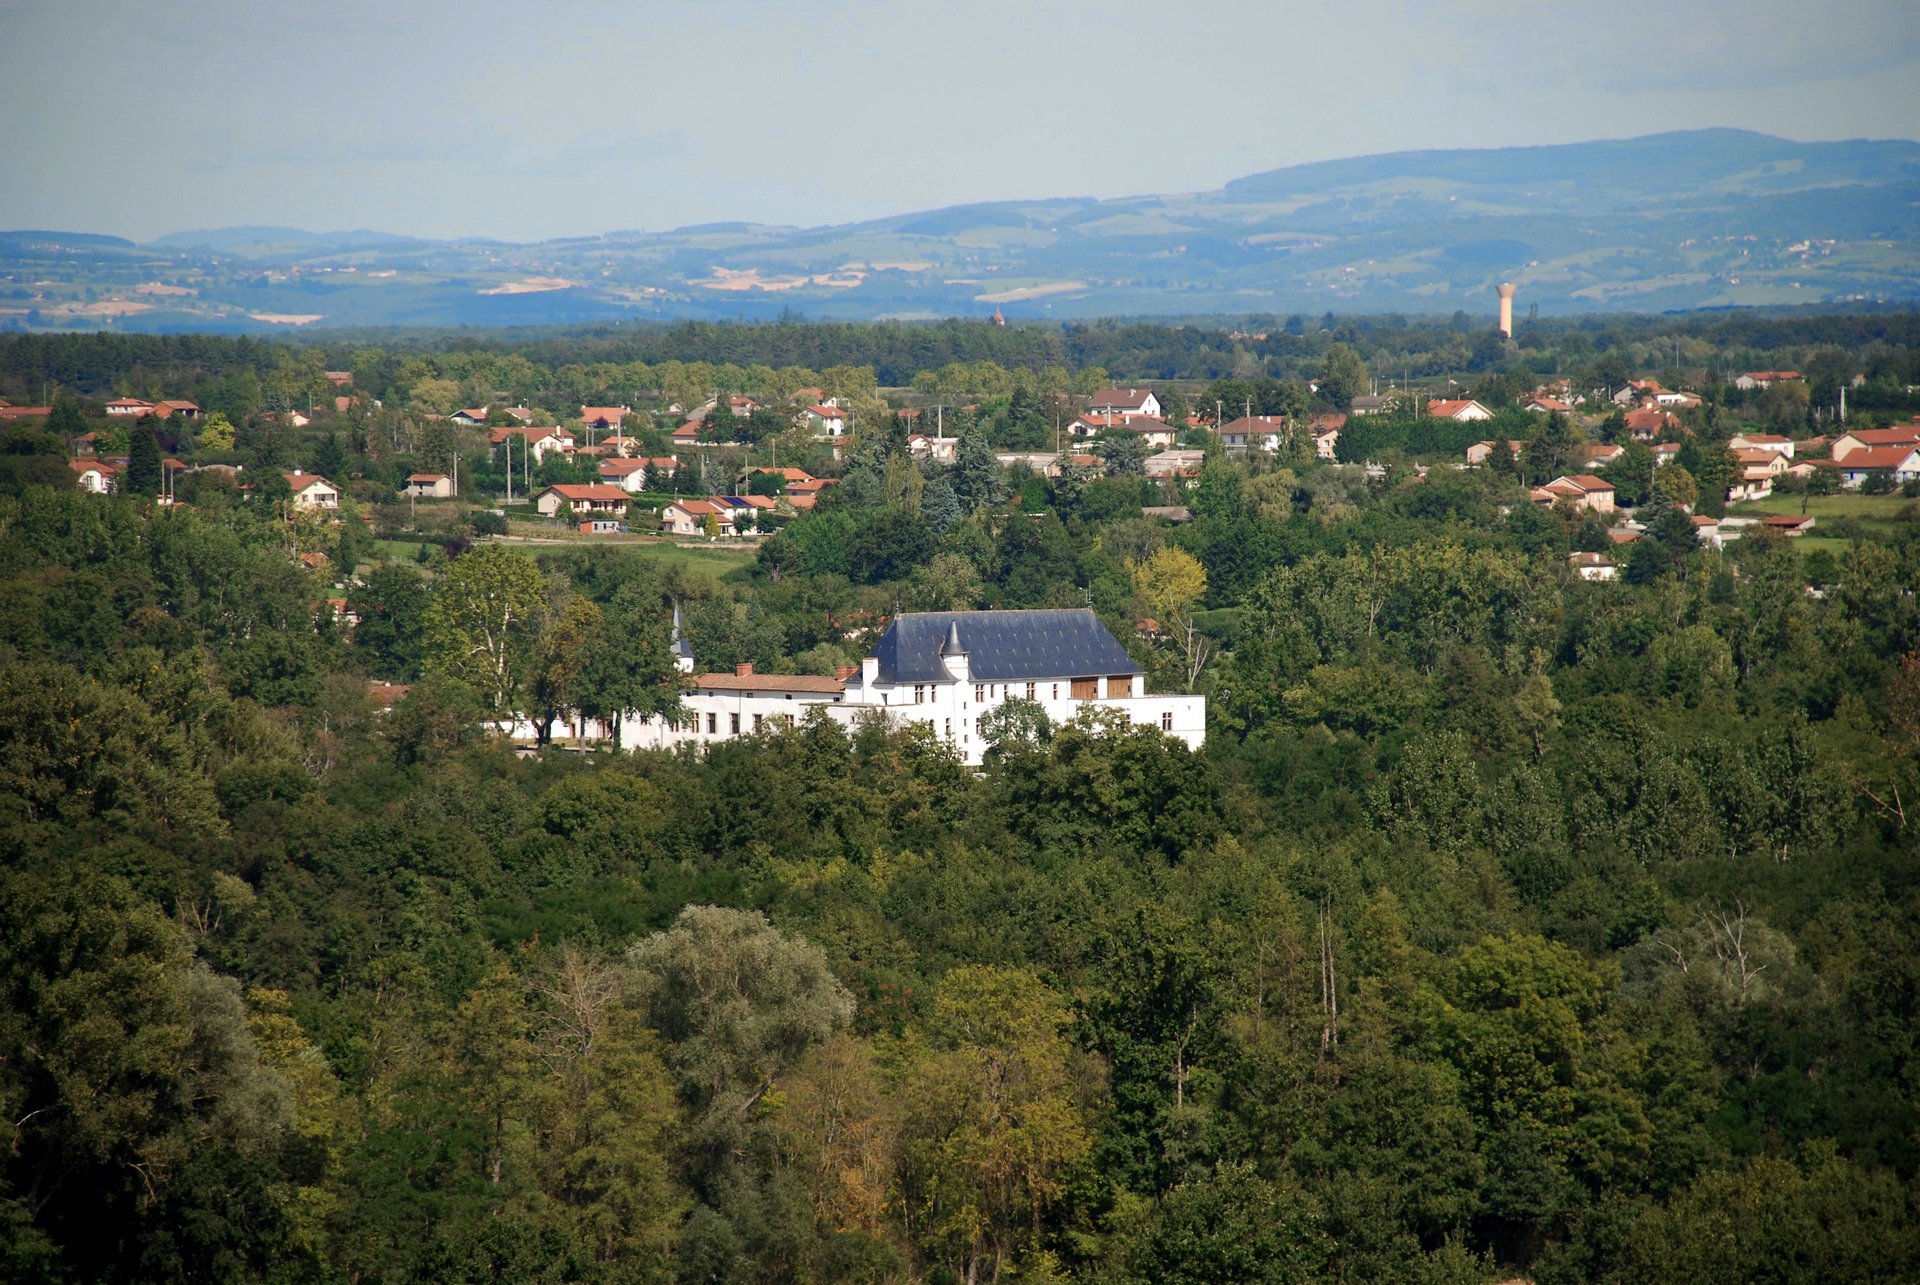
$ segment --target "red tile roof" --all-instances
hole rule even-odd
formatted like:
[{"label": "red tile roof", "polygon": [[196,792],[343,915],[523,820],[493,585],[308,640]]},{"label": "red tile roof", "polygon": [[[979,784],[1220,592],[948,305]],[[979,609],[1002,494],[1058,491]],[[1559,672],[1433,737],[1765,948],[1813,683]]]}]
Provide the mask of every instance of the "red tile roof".
[{"label": "red tile roof", "polygon": [[1099,390],[1091,399],[1089,405],[1094,408],[1105,407],[1140,409],[1153,394],[1151,388],[1118,388],[1110,387]]},{"label": "red tile roof", "polygon": [[1880,447],[1905,444],[1920,444],[1920,423],[1910,425],[1879,429],[1852,430],[1848,435],[1868,447]]},{"label": "red tile roof", "polygon": [[760,692],[800,692],[834,694],[844,693],[846,680],[822,676],[721,673],[706,673],[694,676],[693,685],[698,688],[727,691]]},{"label": "red tile roof", "polygon": [[1909,443],[1890,446],[1865,447],[1851,452],[1838,461],[1839,467],[1845,470],[1874,469],[1896,469],[1920,449],[1920,444]]}]

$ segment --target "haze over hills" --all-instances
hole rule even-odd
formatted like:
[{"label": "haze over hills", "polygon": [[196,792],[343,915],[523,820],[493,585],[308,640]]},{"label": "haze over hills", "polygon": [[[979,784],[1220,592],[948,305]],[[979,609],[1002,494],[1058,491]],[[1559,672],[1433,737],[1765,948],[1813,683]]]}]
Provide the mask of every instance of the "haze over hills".
[{"label": "haze over hills", "polygon": [[1739,130],[1702,130],[1617,141],[1494,150],[1408,152],[1294,166],[1236,179],[1215,192],[1108,199],[1068,198],[971,204],[819,229],[731,223],[515,245],[487,240],[432,241],[377,231],[318,233],[273,226],[169,234],[149,244],[63,232],[0,232],[0,327],[268,331],[308,326],[505,325],[636,319],[766,317],[788,310],[819,318],[986,316],[999,307],[1009,318],[1488,309],[1492,284],[1518,281],[1521,305],[1547,312],[1644,311],[1748,305],[1920,300],[1920,142],[1802,143]]}]

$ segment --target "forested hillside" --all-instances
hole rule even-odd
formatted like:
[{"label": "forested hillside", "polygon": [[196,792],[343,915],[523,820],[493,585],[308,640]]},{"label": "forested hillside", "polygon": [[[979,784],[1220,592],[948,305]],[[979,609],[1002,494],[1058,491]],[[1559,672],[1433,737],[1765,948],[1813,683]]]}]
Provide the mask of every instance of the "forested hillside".
[{"label": "forested hillside", "polygon": [[[393,481],[413,459],[380,435],[342,443],[324,419],[304,437],[226,446],[329,461],[347,491],[341,524],[291,511],[285,489],[200,471],[169,497],[77,493],[58,437],[29,424],[0,431],[0,1100],[0,1277],[25,1280],[652,1281],[1872,1281],[1920,1276],[1920,518],[1892,494],[1816,552],[1761,527],[1723,549],[1700,544],[1675,491],[1648,488],[1647,530],[1606,583],[1578,579],[1567,554],[1607,544],[1587,515],[1532,504],[1516,470],[1390,467],[1209,452],[1176,524],[1142,513],[1169,498],[1144,476],[1008,475],[972,449],[949,467],[911,456],[902,420],[863,437],[829,498],[728,564],[680,545],[534,545],[484,539],[469,519],[393,540]],[[671,706],[673,610],[702,669],[832,673],[900,610],[1091,605],[1163,689],[1209,696],[1204,750],[1102,718],[1004,723],[980,773],[927,733],[809,719],[682,754],[509,748],[485,727],[490,702],[550,711]],[[129,353],[18,338],[0,345],[15,387],[51,374],[97,396],[136,367],[171,387],[289,398],[338,355],[185,339]],[[449,371],[382,350],[352,377],[401,400]],[[506,356],[480,378],[599,378],[602,355]],[[1846,350],[1897,403],[1905,344]],[[1220,394],[1305,398],[1257,366]],[[1745,404],[1699,413],[1699,433],[1736,431]],[[471,660],[488,625],[489,681]]]}]

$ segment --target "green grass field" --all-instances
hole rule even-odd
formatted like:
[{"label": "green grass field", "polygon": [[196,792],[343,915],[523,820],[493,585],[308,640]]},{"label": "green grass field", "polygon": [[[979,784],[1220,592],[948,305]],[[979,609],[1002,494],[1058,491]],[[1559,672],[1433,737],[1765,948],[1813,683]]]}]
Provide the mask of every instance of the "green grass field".
[{"label": "green grass field", "polygon": [[[1881,522],[1912,521],[1920,514],[1920,503],[1897,495],[1870,496],[1855,493],[1812,497],[1805,511],[1817,519],[1845,517]],[[1802,512],[1800,496],[1784,492],[1777,492],[1767,499],[1742,503],[1728,507],[1728,515],[1735,517],[1761,517],[1771,515],[1798,515]]]},{"label": "green grass field", "polygon": [[617,537],[571,539],[567,538],[515,544],[521,551],[537,556],[557,551],[590,550],[613,556],[641,557],[684,569],[701,569],[717,578],[751,567],[757,553],[757,546],[723,543],[711,545],[679,544],[659,538],[637,539]]},{"label": "green grass field", "polygon": [[757,545],[719,544],[705,546],[673,543],[662,539],[644,542],[626,543],[614,546],[642,556],[685,567],[705,568],[719,575],[750,566],[757,555]]},{"label": "green grass field", "polygon": [[[373,542],[373,547],[377,551],[379,560],[385,562],[413,562],[417,560],[418,552],[425,542],[411,539],[378,539]],[[430,546],[438,547],[438,541],[433,541]]]}]

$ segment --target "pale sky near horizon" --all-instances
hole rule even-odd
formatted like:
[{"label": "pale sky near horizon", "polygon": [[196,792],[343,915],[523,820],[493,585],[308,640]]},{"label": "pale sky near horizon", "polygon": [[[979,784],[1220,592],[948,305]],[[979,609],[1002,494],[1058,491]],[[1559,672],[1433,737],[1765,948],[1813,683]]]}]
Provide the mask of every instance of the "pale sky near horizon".
[{"label": "pale sky near horizon", "polygon": [[1198,191],[1282,165],[1388,151],[1569,142],[1711,126],[1743,127],[1802,140],[1915,137],[1920,130],[1920,4],[1913,0],[1630,0],[1575,4],[1385,0],[1060,0],[919,3],[914,0],[329,0],[0,0],[0,228],[43,228],[149,238],[166,232],[251,224],[526,240],[729,220],[813,226],[981,200]]}]

